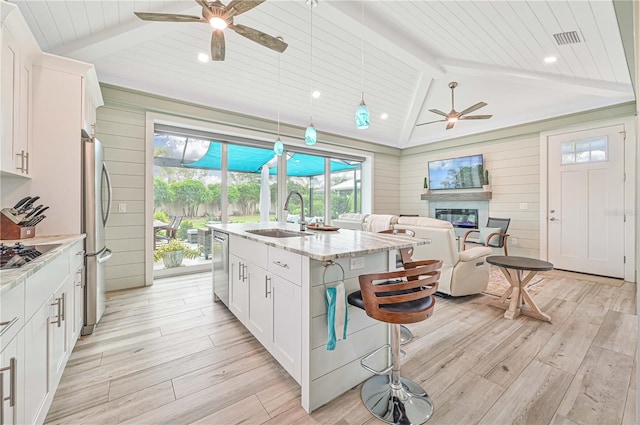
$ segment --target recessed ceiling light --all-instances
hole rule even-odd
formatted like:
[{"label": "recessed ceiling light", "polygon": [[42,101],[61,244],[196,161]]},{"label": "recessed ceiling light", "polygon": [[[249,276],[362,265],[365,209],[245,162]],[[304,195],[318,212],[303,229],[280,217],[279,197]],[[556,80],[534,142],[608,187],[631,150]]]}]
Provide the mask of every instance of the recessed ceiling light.
[{"label": "recessed ceiling light", "polygon": [[204,53],[199,53],[198,55],[198,59],[200,62],[207,63],[209,60],[209,55]]},{"label": "recessed ceiling light", "polygon": [[314,90],[312,94],[313,98],[317,98],[316,99],[320,97],[321,96],[321,92],[317,90]]},{"label": "recessed ceiling light", "polygon": [[384,120],[388,118],[388,114],[386,113],[382,113],[384,114],[381,114],[380,118]]},{"label": "recessed ceiling light", "polygon": [[549,64],[551,63],[555,63],[557,61],[557,57],[555,56],[548,56],[544,58],[544,62]]}]

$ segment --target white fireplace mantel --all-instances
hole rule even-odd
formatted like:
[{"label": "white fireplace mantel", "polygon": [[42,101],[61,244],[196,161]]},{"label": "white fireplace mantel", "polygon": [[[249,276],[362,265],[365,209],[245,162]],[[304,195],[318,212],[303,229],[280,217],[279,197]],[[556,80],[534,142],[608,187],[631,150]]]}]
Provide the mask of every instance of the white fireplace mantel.
[{"label": "white fireplace mantel", "polygon": [[488,191],[460,192],[441,192],[432,192],[421,195],[421,200],[432,201],[489,201],[492,197],[492,192]]}]

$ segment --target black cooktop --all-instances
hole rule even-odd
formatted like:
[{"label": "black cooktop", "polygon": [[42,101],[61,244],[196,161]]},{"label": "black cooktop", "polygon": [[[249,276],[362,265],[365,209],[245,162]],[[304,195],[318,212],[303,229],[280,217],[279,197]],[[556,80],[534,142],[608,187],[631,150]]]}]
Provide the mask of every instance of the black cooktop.
[{"label": "black cooktop", "polygon": [[48,251],[60,245],[58,244],[32,246],[17,242],[12,245],[5,245],[4,243],[0,243],[0,269],[8,269],[19,268]]}]

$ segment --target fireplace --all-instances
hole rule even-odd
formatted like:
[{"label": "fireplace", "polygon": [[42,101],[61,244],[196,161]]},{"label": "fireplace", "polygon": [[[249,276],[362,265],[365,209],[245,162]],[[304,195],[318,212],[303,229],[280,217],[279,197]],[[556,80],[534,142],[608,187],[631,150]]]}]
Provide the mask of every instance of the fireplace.
[{"label": "fireplace", "polygon": [[473,229],[478,229],[478,209],[441,209],[435,208],[435,218],[438,219],[451,222],[454,228]]}]

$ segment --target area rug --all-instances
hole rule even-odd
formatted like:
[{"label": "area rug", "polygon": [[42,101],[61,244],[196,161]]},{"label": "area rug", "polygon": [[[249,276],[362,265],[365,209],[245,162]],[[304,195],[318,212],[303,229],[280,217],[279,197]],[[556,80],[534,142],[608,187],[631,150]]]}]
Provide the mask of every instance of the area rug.
[{"label": "area rug", "polygon": [[[510,286],[509,282],[508,282],[500,269],[492,266],[490,270],[489,282],[487,288],[483,293],[491,296],[500,297]],[[545,278],[544,276],[539,274],[530,282],[526,286],[526,288],[530,288],[541,283]]]}]

